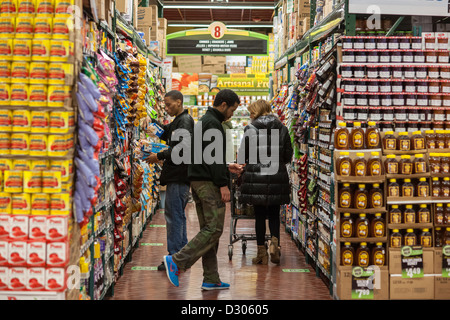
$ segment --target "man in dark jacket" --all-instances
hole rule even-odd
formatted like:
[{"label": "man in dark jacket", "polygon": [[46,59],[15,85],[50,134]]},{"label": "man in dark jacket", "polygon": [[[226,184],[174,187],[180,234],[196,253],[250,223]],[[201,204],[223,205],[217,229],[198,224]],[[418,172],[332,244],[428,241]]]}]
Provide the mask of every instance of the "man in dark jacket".
[{"label": "man in dark jacket", "polygon": [[[178,91],[174,90],[167,93],[164,99],[166,112],[175,119],[167,125],[162,125],[156,121],[152,120],[163,128],[164,132],[160,138],[168,144],[169,148],[156,154],[151,154],[147,161],[150,163],[164,161],[160,178],[160,185],[166,185],[165,212],[167,235],[167,248],[170,255],[177,252],[187,244],[187,237],[185,208],[188,201],[190,185],[188,178],[188,164],[174,164],[171,157],[174,147],[178,144],[183,142],[182,139],[179,141],[171,138],[174,131],[178,129],[184,129],[193,134],[194,120],[183,107],[183,95]],[[164,262],[157,269],[163,272],[164,268]]]},{"label": "man in dark jacket", "polygon": [[[200,228],[199,233],[181,250],[175,254],[164,257],[167,275],[171,283],[177,286],[179,285],[178,274],[190,268],[198,259],[202,257],[203,273],[203,280],[202,289],[207,290],[228,289],[230,284],[221,282],[218,271],[217,258],[218,243],[223,231],[225,215],[225,203],[230,201],[230,192],[228,186],[228,171],[225,159],[225,134],[222,126],[222,122],[230,119],[240,103],[239,97],[233,91],[225,89],[216,94],[213,107],[208,109],[206,113],[195,126],[194,131],[192,154],[192,161],[188,168],[188,176],[191,182],[192,194],[195,202]],[[240,166],[229,165],[230,171],[235,172],[240,170]],[[209,155],[208,151],[215,149],[214,154]],[[207,160],[208,156],[216,159],[215,161]],[[210,134],[215,139],[207,139]],[[194,144],[200,142],[201,148]]]}]

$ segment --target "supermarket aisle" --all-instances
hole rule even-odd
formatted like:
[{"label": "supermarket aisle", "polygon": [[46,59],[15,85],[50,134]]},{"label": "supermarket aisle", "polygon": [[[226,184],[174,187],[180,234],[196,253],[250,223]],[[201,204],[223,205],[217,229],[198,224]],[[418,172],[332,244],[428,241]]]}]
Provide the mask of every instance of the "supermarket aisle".
[{"label": "supermarket aisle", "polygon": [[[281,230],[281,241],[282,249],[281,264],[277,266],[269,262],[268,266],[252,265],[251,259],[256,255],[256,241],[248,241],[247,254],[243,256],[240,242],[234,244],[233,259],[229,261],[228,252],[230,221],[229,213],[225,222],[226,227],[220,241],[219,250],[219,270],[222,281],[230,283],[232,287],[228,290],[210,291],[204,291],[200,290],[202,279],[202,270],[201,261],[197,262],[190,270],[180,276],[180,288],[173,287],[167,279],[165,272],[149,270],[132,270],[133,267],[156,267],[161,263],[163,255],[166,254],[166,229],[159,225],[165,225],[164,212],[158,212],[145,231],[140,243],[140,247],[134,252],[132,261],[125,265],[123,276],[117,282],[114,289],[114,297],[106,298],[112,300],[203,300],[258,300],[332,300],[329,290],[306,262],[304,257],[292,241],[287,233]],[[198,231],[198,224],[194,204],[188,204],[187,217],[188,239],[192,238]],[[238,220],[237,233],[252,233],[254,220]],[[283,272],[282,269],[309,269],[311,272]],[[163,243],[163,246],[154,246],[147,244]]]}]

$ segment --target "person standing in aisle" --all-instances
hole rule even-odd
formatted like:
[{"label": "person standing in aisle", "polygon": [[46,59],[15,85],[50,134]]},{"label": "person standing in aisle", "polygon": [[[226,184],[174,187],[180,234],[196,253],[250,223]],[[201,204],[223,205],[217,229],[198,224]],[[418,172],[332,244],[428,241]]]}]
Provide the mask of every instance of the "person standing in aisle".
[{"label": "person standing in aisle", "polygon": [[[271,106],[266,100],[258,100],[247,107],[250,113],[251,123],[244,130],[244,137],[238,152],[238,163],[245,163],[245,168],[241,177],[240,194],[239,202],[253,205],[255,216],[255,227],[257,242],[257,256],[251,260],[253,264],[268,264],[268,253],[265,245],[266,225],[266,218],[268,218],[271,237],[269,249],[271,262],[278,264],[280,260],[280,206],[290,202],[290,184],[286,166],[291,161],[293,154],[290,136],[288,130],[271,110]],[[276,168],[274,172],[268,173],[264,172],[268,165],[264,158],[265,154],[278,163],[270,163]],[[258,149],[257,160],[252,160],[251,146]],[[270,140],[278,137],[278,141]],[[277,131],[278,135],[273,134]]]},{"label": "person standing in aisle", "polygon": [[[218,244],[223,231],[225,215],[226,202],[230,202],[229,180],[227,166],[225,160],[225,134],[221,123],[230,119],[240,103],[239,97],[232,90],[224,89],[217,93],[213,104],[195,126],[192,147],[192,162],[188,168],[188,177],[191,182],[192,195],[196,205],[196,209],[200,227],[200,231],[188,244],[175,254],[164,256],[164,261],[168,278],[173,285],[179,286],[179,274],[190,268],[198,259],[202,258],[203,274],[202,290],[228,289],[230,285],[221,281],[218,270],[217,257]],[[195,161],[196,156],[194,152],[195,147],[196,136],[201,133],[201,150],[196,150],[204,153],[212,147],[222,149],[221,159],[208,164],[204,155],[200,161]],[[210,141],[205,141],[204,135],[208,133],[219,132],[219,137]],[[240,165],[230,163],[229,170],[235,173],[241,172]]]},{"label": "person standing in aisle", "polygon": [[[174,90],[167,93],[164,98],[165,110],[171,117],[175,117],[173,121],[167,125],[162,125],[157,121],[152,119],[152,121],[160,126],[165,131],[160,138],[168,144],[169,148],[158,153],[153,153],[145,160],[149,163],[154,163],[164,161],[160,178],[160,185],[166,185],[165,212],[167,236],[167,248],[170,255],[176,253],[188,243],[187,237],[185,209],[189,198],[190,185],[187,174],[188,170],[188,164],[173,164],[171,154],[175,146],[183,141],[178,141],[172,140],[172,135],[175,130],[180,129],[185,129],[192,135],[195,122],[188,112],[183,106],[183,96],[181,92]],[[162,262],[158,269],[160,272],[165,270],[164,263]]]}]

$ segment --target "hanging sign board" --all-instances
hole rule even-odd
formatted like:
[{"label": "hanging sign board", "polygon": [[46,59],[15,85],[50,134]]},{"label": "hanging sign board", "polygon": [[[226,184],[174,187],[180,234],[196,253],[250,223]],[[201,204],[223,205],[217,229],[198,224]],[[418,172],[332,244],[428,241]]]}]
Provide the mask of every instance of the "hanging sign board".
[{"label": "hanging sign board", "polygon": [[175,56],[180,55],[227,55],[252,56],[256,55],[260,56],[269,54],[268,45],[269,45],[268,36],[254,32],[241,30],[227,29],[223,23],[215,22],[206,29],[198,29],[178,32],[167,35],[167,55],[171,55]]},{"label": "hanging sign board", "polygon": [[375,1],[371,0],[349,0],[349,13],[354,14],[363,14],[370,13],[392,15],[406,15],[429,16],[450,16],[450,0],[379,0]]}]

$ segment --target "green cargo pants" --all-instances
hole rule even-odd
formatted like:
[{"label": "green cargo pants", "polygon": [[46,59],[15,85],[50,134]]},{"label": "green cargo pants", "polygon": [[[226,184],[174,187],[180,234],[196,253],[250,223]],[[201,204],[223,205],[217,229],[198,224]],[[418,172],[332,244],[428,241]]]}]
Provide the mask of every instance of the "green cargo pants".
[{"label": "green cargo pants", "polygon": [[196,209],[200,226],[200,230],[196,236],[185,246],[178,252],[172,256],[174,262],[181,271],[187,270],[200,258],[202,258],[203,274],[203,281],[209,283],[220,283],[220,279],[218,271],[217,254],[219,241],[223,231],[225,215],[225,203],[222,203],[220,189],[210,181],[191,181],[192,195],[196,205]]}]

